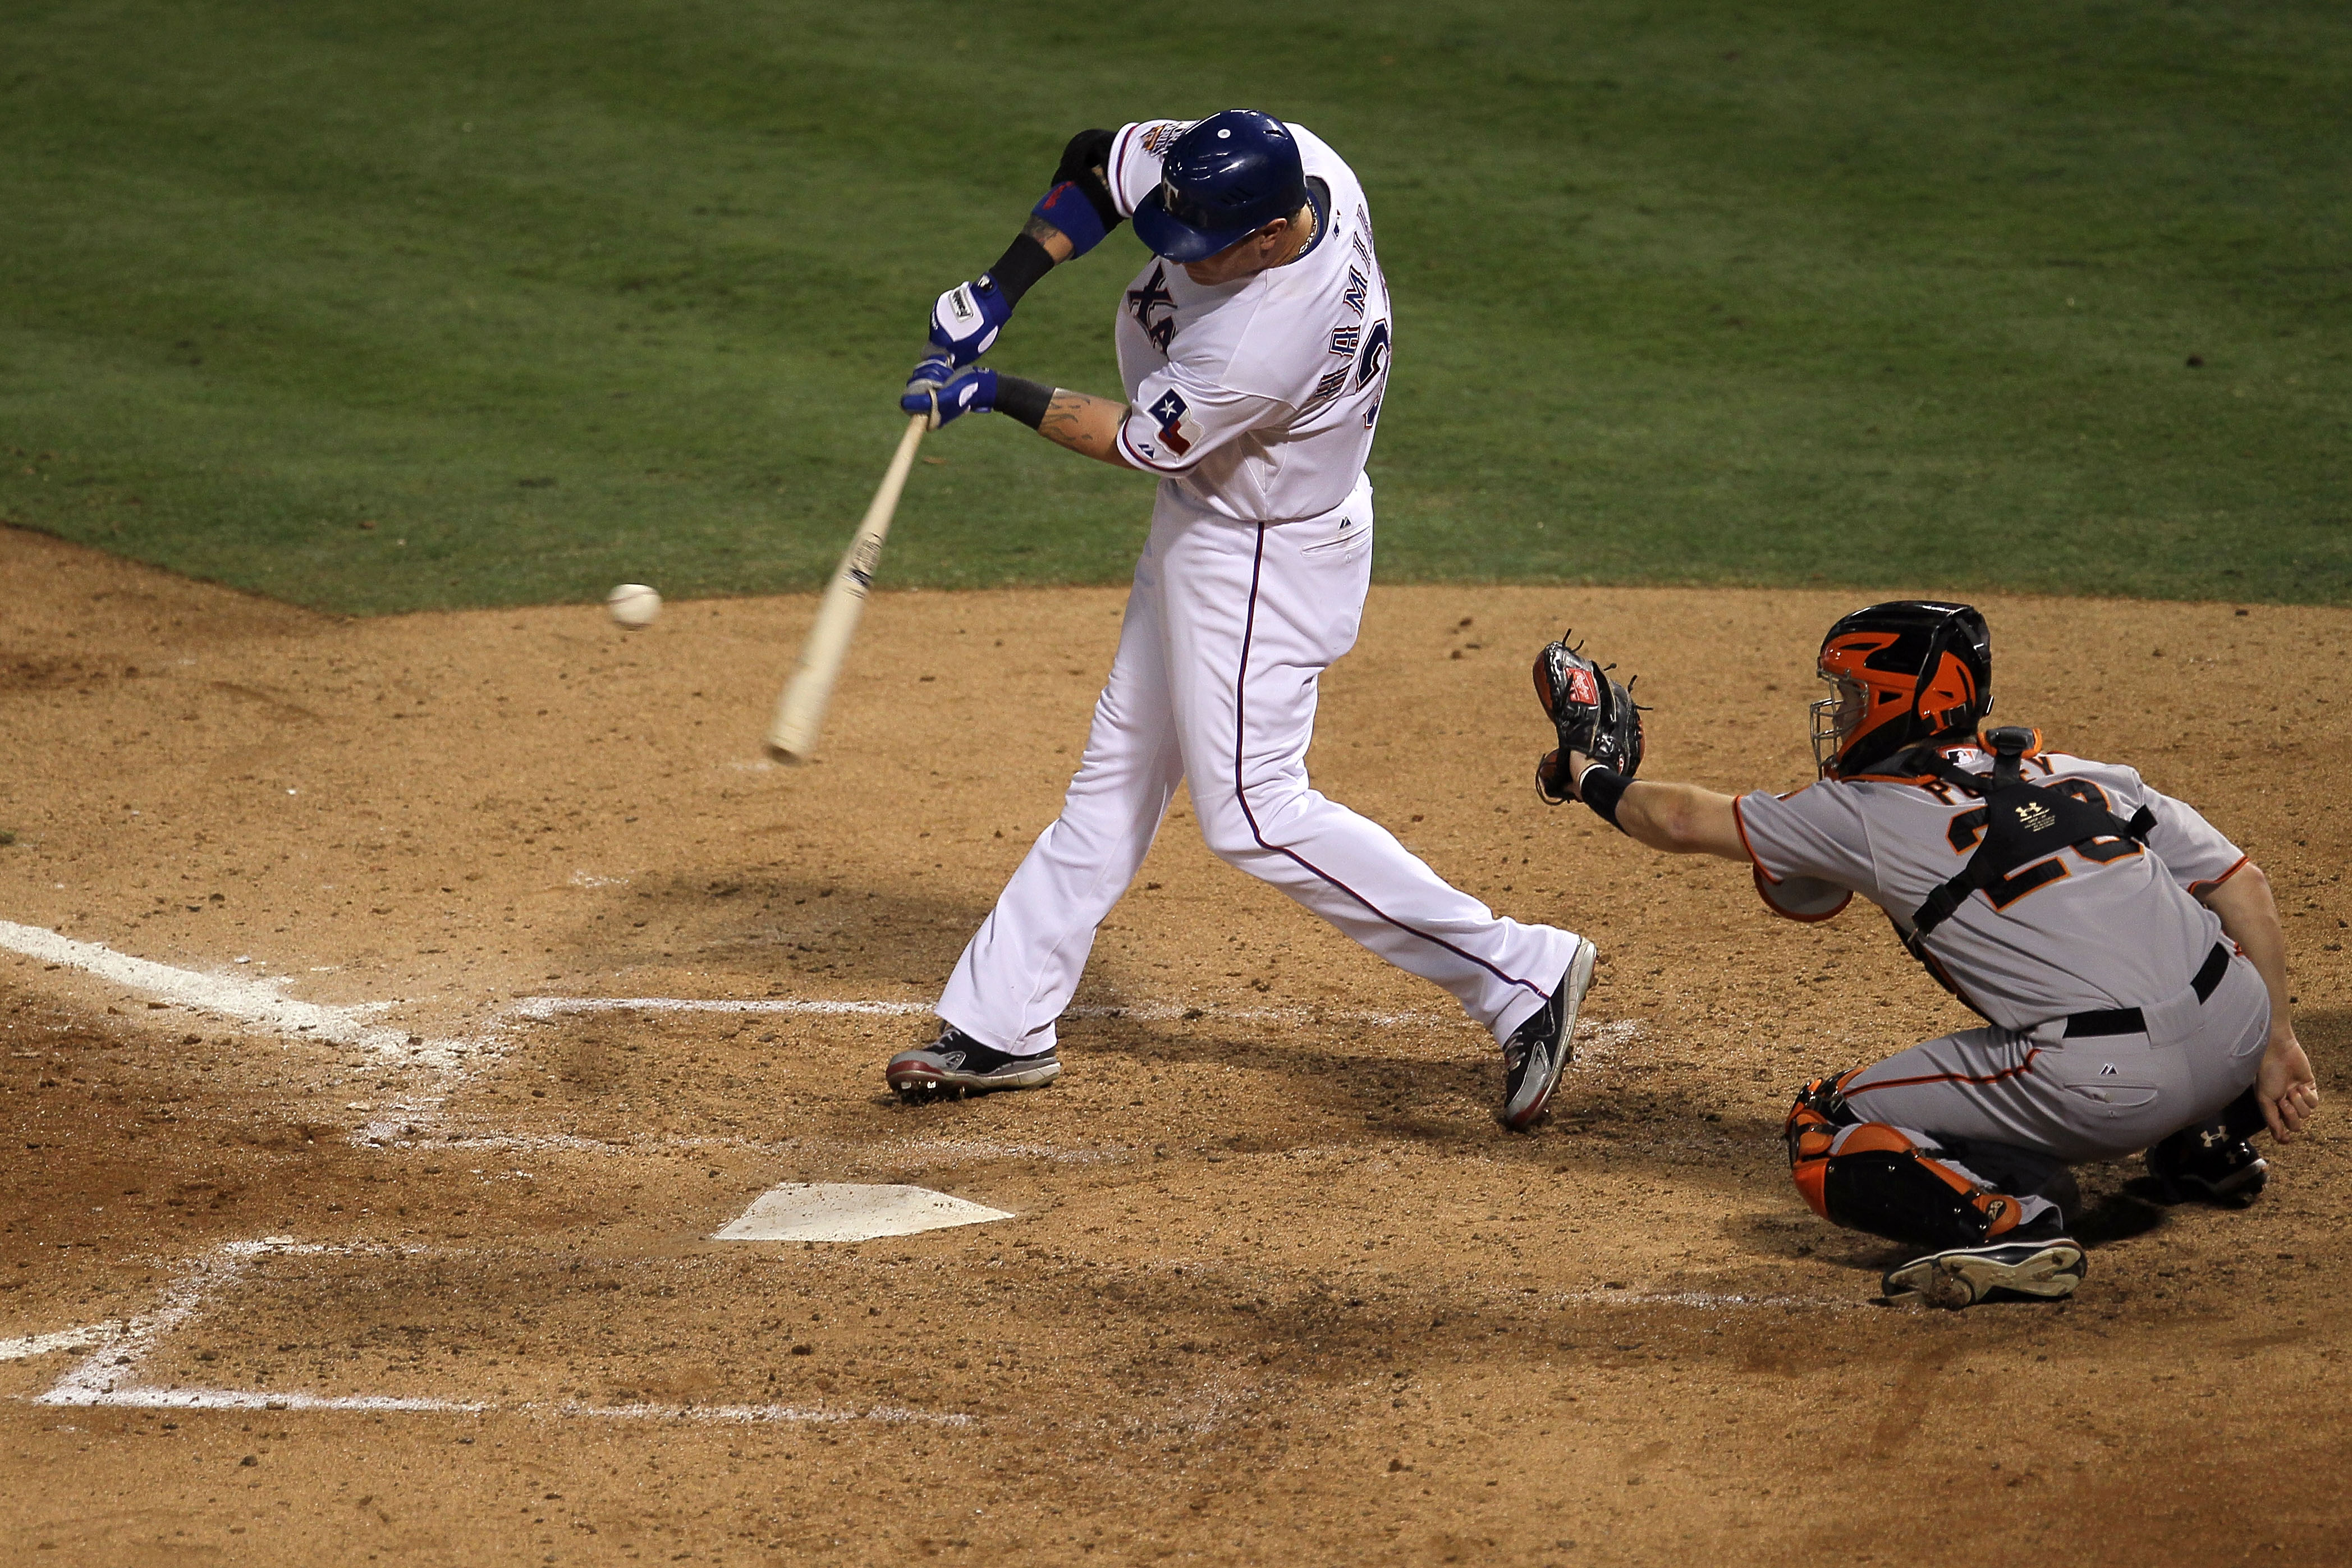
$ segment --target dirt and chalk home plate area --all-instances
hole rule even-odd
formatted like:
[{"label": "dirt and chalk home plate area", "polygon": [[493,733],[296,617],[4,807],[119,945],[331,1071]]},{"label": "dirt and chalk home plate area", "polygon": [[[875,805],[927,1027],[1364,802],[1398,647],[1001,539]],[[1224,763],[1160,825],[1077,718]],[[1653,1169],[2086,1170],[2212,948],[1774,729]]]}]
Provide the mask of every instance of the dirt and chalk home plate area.
[{"label": "dirt and chalk home plate area", "polygon": [[[1496,908],[1584,931],[1607,955],[1556,1115],[1531,1137],[1496,1130],[1497,1052],[1449,1005],[1206,855],[1181,796],[1142,877],[1103,931],[1050,1090],[919,1107],[884,1093],[881,1062],[928,1030],[937,985],[1063,788],[1118,625],[1118,591],[882,595],[873,605],[815,766],[769,766],[758,736],[813,599],[682,603],[634,636],[591,606],[337,620],[195,584],[18,531],[0,531],[0,1559],[12,1563],[1797,1562],[2341,1563],[2348,1144],[2336,1124],[2273,1155],[2272,1188],[2244,1214],[2155,1207],[2128,1163],[2086,1170],[2097,1246],[2073,1300],[1940,1313],[1879,1301],[1880,1244],[1817,1223],[1788,1184],[1777,1129],[1794,1087],[1964,1019],[1869,917],[1801,928],[1767,916],[1735,866],[1658,861],[1528,785],[1544,734],[1527,691],[1532,648],[1570,622],[1644,678],[1654,773],[1731,787],[1802,783],[1812,647],[1845,595],[1418,586],[1374,593],[1360,647],[1328,678],[1314,774]],[[2331,1097],[2349,1091],[2343,759],[2352,752],[2352,615],[2337,609],[1991,599],[2000,712],[2196,802],[2271,872],[2287,921],[2303,1033]]]}]

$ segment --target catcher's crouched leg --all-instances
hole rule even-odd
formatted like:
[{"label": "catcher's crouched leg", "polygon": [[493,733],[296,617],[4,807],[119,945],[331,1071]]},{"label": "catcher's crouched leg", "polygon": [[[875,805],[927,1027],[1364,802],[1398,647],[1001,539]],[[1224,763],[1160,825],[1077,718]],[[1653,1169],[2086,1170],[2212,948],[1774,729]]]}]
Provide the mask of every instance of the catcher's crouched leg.
[{"label": "catcher's crouched leg", "polygon": [[2025,1150],[1944,1140],[1883,1123],[1864,1121],[1848,1108],[1840,1090],[1851,1075],[1816,1080],[1799,1095],[1784,1126],[1793,1181],[1815,1212],[1834,1224],[1886,1237],[1928,1254],[1889,1273],[1889,1294],[1917,1292],[1940,1304],[1965,1305],[1997,1289],[2044,1296],[2066,1294],[2082,1275],[2082,1250],[2063,1237],[2068,1215],[2080,1202],[2073,1176],[2061,1162]]},{"label": "catcher's crouched leg", "polygon": [[[2000,1164],[2024,1192],[1996,1191],[1991,1174],[1961,1163],[1962,1151],[1937,1139],[1884,1123],[1864,1121],[1847,1106],[1841,1090],[1854,1072],[1815,1080],[1799,1094],[1783,1126],[1794,1183],[1813,1211],[1830,1222],[1915,1247],[1935,1248],[1982,1245],[2030,1226],[2035,1233],[2062,1231],[2074,1181],[2062,1164],[2012,1150],[1982,1147],[1977,1164]],[[2038,1163],[2040,1171],[2017,1168]]]}]

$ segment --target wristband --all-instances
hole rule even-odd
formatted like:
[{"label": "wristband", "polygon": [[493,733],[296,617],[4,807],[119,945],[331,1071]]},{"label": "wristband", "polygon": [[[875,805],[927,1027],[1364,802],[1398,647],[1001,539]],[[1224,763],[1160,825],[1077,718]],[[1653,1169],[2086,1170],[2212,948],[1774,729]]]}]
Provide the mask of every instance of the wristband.
[{"label": "wristband", "polygon": [[1616,818],[1619,801],[1633,781],[1601,764],[1594,763],[1577,780],[1577,795],[1584,803],[1612,826],[1623,830]]},{"label": "wristband", "polygon": [[1093,199],[1076,181],[1064,180],[1051,187],[1033,208],[1033,216],[1050,225],[1066,237],[1072,247],[1072,258],[1085,255],[1101,242],[1108,231]]},{"label": "wristband", "polygon": [[1050,385],[999,372],[992,406],[994,410],[1034,429],[1039,428],[1055,390]]}]

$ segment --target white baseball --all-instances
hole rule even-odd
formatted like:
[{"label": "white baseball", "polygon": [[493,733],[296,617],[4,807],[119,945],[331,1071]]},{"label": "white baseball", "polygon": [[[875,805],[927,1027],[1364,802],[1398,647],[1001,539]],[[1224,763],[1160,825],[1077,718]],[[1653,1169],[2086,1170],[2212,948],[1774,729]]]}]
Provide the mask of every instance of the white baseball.
[{"label": "white baseball", "polygon": [[623,584],[608,592],[605,602],[612,619],[626,629],[640,629],[652,623],[659,614],[662,602],[659,594],[651,586],[636,584]]}]

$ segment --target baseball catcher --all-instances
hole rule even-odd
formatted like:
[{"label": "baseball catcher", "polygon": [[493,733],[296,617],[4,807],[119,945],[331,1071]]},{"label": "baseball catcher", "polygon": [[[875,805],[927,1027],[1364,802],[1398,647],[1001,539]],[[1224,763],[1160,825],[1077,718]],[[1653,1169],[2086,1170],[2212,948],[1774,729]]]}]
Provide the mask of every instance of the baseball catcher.
[{"label": "baseball catcher", "polygon": [[2046,750],[2038,730],[1979,727],[1991,709],[1990,635],[1982,615],[1967,605],[1897,601],[1854,611],[1829,628],[1817,661],[1831,694],[1811,706],[1819,781],[1784,796],[1759,791],[1734,798],[1689,784],[1633,780],[1641,750],[1639,713],[1591,662],[1555,642],[1537,660],[1537,685],[1562,743],[1538,765],[1539,792],[1579,799],[1629,837],[1662,852],[1710,854],[1751,865],[1758,892],[1776,913],[1808,922],[1832,919],[1857,892],[1883,908],[1900,940],[1937,980],[1987,1021],[1864,1067],[1815,1079],[1798,1095],[1783,1127],[1795,1184],[1817,1215],[1917,1251],[1884,1278],[1886,1295],[1958,1308],[2000,1290],[2040,1299],[2067,1296],[2084,1277],[2084,1249],[2068,1235],[2080,1198],[2069,1165],[2141,1152],[2166,1197],[2242,1207],[2268,1179],[2250,1137],[2294,1138],[2317,1109],[2318,1089],[2288,1014],[2284,931],[2264,873],[2189,805],[2152,789],[2133,769]]}]

